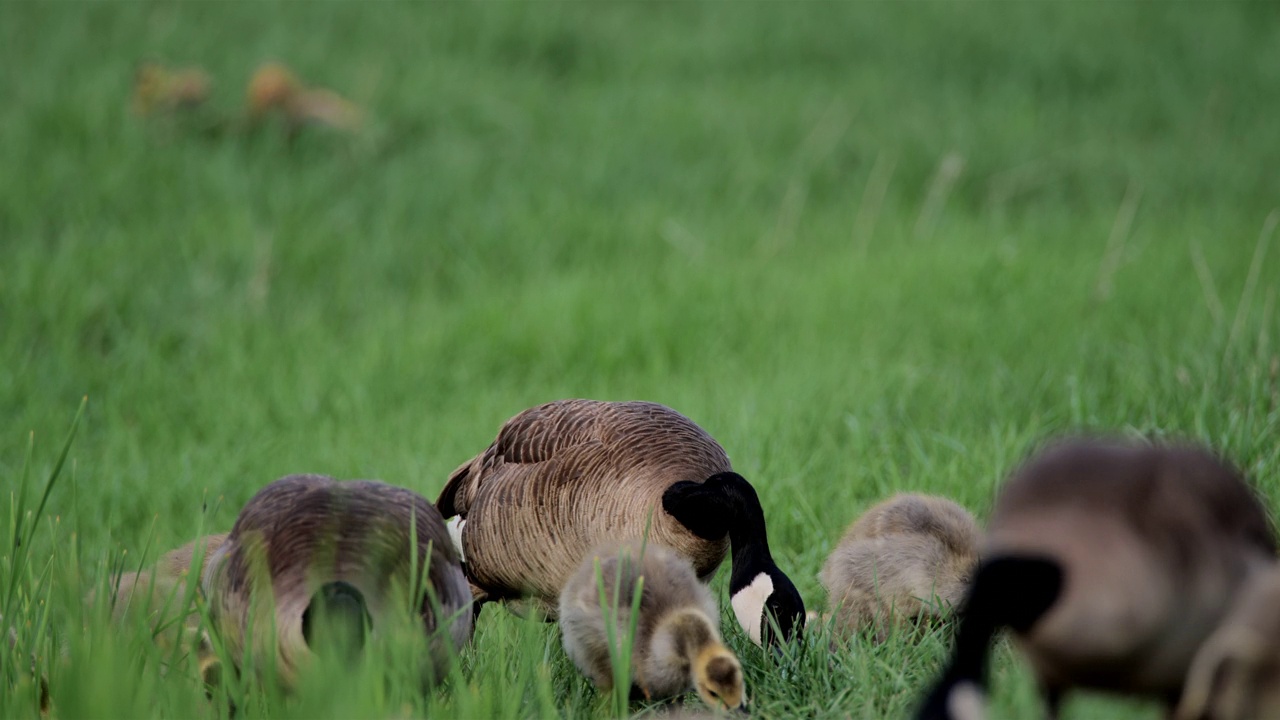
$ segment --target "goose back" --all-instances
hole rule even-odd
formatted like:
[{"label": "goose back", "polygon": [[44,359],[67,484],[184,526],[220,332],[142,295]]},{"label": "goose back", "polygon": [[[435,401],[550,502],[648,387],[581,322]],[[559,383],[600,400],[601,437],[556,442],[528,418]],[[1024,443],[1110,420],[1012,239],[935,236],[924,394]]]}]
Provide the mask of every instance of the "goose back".
[{"label": "goose back", "polygon": [[[430,503],[412,491],[375,481],[356,480],[342,482],[320,475],[291,475],[267,485],[242,509],[226,541],[211,559],[202,582],[215,629],[220,634],[232,658],[242,657],[247,643],[262,662],[274,650],[277,669],[287,687],[309,653],[303,633],[304,617],[318,588],[328,583],[344,583],[358,591],[372,620],[373,632],[378,632],[380,621],[401,610],[419,615],[432,642],[433,671],[438,675],[447,654],[446,643],[458,649],[471,633],[470,592],[441,517]],[[419,577],[425,565],[427,592],[419,608],[400,607],[420,579],[412,576],[416,556]],[[276,638],[262,630],[275,624]]]},{"label": "goose back", "polygon": [[655,403],[563,400],[531,408],[507,421],[490,447],[454,472],[437,502],[444,516],[466,515],[461,544],[472,581],[493,597],[532,596],[543,601],[543,610],[554,618],[557,595],[584,556],[603,540],[642,537],[648,524],[650,542],[673,548],[692,562],[699,577],[708,578],[716,569],[728,551],[728,537],[708,541],[694,534],[662,509],[662,494],[673,483],[684,480],[700,482],[717,473],[731,471],[730,461],[720,445],[695,423],[670,408]]},{"label": "goose back", "polygon": [[[682,693],[688,686],[688,668],[668,667],[652,662],[654,636],[658,625],[672,612],[690,608],[700,612],[713,623],[711,633],[718,624],[718,607],[708,588],[696,578],[687,559],[667,548],[650,543],[641,548],[641,542],[625,541],[618,543],[607,543],[588,554],[565,585],[559,603],[565,646],[571,660],[601,688],[611,688],[613,679],[608,641],[609,631],[617,638],[625,638],[632,622],[631,605],[637,584],[643,579],[632,647],[631,669],[636,676],[636,682],[657,697],[666,697]],[[603,605],[597,577],[604,585]],[[611,620],[614,626],[610,631],[606,629]],[[596,560],[599,564],[599,576],[596,571]]]}]

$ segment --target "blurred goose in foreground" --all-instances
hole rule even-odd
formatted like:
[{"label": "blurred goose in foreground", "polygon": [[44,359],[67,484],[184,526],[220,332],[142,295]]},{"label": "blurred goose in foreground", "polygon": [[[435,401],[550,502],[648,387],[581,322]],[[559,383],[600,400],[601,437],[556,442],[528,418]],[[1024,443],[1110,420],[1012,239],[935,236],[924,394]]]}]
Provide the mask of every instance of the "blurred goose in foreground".
[{"label": "blurred goose in foreground", "polygon": [[916,619],[941,617],[960,604],[977,563],[981,533],[972,515],[958,504],[941,497],[901,493],[872,507],[852,524],[826,562],[820,575],[838,631],[849,634],[871,627],[883,641],[890,623]]},{"label": "blurred goose in foreground", "polygon": [[[395,632],[397,620],[408,620],[428,636],[427,683],[439,678],[451,652],[469,639],[472,625],[468,586],[440,515],[427,500],[408,490],[374,481],[339,481],[320,475],[290,475],[265,486],[242,509],[228,537],[209,560],[202,582],[213,627],[225,644],[230,658],[242,658],[248,645],[259,669],[274,656],[276,670],[286,688],[294,684],[299,669],[322,647],[337,646],[348,651],[363,647],[366,632]],[[263,631],[274,623],[276,638]],[[423,586],[421,596],[412,590]]]},{"label": "blurred goose in foreground", "polygon": [[[699,581],[687,559],[664,547],[632,541],[604,547],[590,554],[568,581],[559,599],[559,614],[564,646],[573,663],[604,692],[614,688],[614,670],[610,655],[610,631],[618,644],[617,653],[635,621],[637,630],[631,647],[630,667],[633,684],[648,699],[670,698],[693,689],[711,708],[738,709],[745,703],[743,674],[737,657],[722,644],[718,628],[718,607],[708,588]],[[638,617],[632,618],[633,597],[640,585]]]},{"label": "blurred goose in foreground", "polygon": [[1076,687],[1153,697],[1171,708],[1178,701],[1193,654],[1226,614],[1231,598],[1247,579],[1274,560],[1275,542],[1268,519],[1253,491],[1236,470],[1202,450],[1182,447],[1157,447],[1077,441],[1051,448],[1022,468],[1001,489],[990,520],[981,564],[964,605],[950,664],[919,710],[918,718],[982,718],[988,646],[1001,627],[1012,629],[1037,678],[1051,718],[1056,716],[1064,694]]},{"label": "blurred goose in foreground", "polygon": [[558,595],[585,555],[602,542],[641,538],[648,528],[650,541],[670,548],[691,562],[698,577],[708,582],[730,549],[733,557],[729,588],[736,617],[755,644],[771,643],[775,625],[788,640],[804,628],[804,603],[790,580],[774,563],[768,545],[764,515],[754,488],[733,470],[723,448],[699,426],[672,409],[655,403],[563,400],[528,409],[504,423],[496,440],[483,452],[454,471],[436,503],[445,517],[459,516],[453,527],[477,601],[524,599],[538,613],[554,619]]},{"label": "blurred goose in foreground", "polygon": [[1253,579],[1243,590],[1223,623],[1201,647],[1191,667],[1184,692],[1175,715],[1176,720],[1247,720],[1261,718],[1280,718],[1280,565]]}]

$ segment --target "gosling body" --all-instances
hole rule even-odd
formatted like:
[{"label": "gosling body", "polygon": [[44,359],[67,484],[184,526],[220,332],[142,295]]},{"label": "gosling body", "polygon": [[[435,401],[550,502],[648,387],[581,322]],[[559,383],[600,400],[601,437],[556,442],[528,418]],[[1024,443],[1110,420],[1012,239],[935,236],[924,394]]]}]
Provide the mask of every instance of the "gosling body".
[{"label": "gosling body", "polygon": [[[197,614],[192,612],[188,615],[186,611],[195,609],[180,607],[187,594],[189,580],[198,582],[211,556],[218,551],[227,538],[227,532],[200,538],[162,555],[151,568],[121,574],[109,589],[113,591],[112,612],[113,620],[118,623],[138,614],[146,616],[158,639],[170,637],[168,633],[161,632],[175,613],[181,613],[189,620],[194,620]],[[197,553],[201,563],[193,569]]]},{"label": "gosling body", "polygon": [[834,626],[845,634],[872,628],[882,640],[891,623],[943,617],[960,604],[978,560],[981,532],[972,515],[958,504],[941,497],[901,493],[872,507],[851,525],[822,568],[820,579],[827,592]]},{"label": "gosling body", "polygon": [[[614,669],[610,652],[610,633],[620,647],[634,621],[636,628],[630,659],[633,684],[645,697],[653,699],[673,697],[694,689],[709,706],[728,710],[741,707],[745,699],[742,671],[736,656],[723,645],[718,628],[718,608],[708,588],[699,581],[687,559],[665,547],[647,544],[634,541],[602,547],[588,556],[567,583],[558,600],[564,647],[572,661],[602,691],[614,687]],[[632,614],[632,602],[638,584],[641,592],[635,618]],[[602,604],[601,582],[605,591]]]}]

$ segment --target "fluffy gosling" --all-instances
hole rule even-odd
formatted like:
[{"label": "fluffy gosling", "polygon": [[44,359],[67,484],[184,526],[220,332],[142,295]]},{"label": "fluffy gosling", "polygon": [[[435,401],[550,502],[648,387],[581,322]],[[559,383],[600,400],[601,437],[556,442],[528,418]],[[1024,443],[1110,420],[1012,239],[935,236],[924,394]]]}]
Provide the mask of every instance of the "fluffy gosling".
[{"label": "fluffy gosling", "polygon": [[[709,590],[700,583],[689,560],[662,546],[647,544],[642,555],[639,541],[600,548],[585,559],[563,589],[558,603],[565,650],[576,666],[603,692],[614,688],[614,671],[610,657],[608,624],[612,620],[614,636],[620,643],[630,629],[632,600],[637,584],[643,582],[630,661],[633,685],[648,699],[673,697],[693,688],[707,705],[719,709],[740,709],[746,701],[743,674],[737,657],[722,644],[718,626],[718,608]],[[602,580],[607,600],[602,607],[598,580]]]},{"label": "fluffy gosling", "polygon": [[835,628],[846,635],[873,627],[882,641],[891,623],[942,617],[961,602],[977,563],[980,531],[971,513],[946,498],[914,494],[899,494],[872,507],[852,524],[823,567],[819,577],[827,592]]}]

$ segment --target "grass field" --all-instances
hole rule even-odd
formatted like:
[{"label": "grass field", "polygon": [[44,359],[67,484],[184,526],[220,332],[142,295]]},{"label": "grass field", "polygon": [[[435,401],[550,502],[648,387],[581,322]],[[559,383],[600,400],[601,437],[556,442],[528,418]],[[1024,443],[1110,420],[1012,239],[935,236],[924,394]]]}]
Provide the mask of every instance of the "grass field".
[{"label": "grass field", "polygon": [[[129,568],[204,531],[226,530],[254,490],[286,472],[381,478],[435,497],[451,469],[483,448],[506,418],[532,404],[563,397],[655,400],[677,408],[715,434],[764,500],[775,555],[815,610],[824,603],[816,574],[843,527],[872,502],[898,489],[945,493],[984,516],[998,481],[1039,442],[1075,430],[1203,440],[1244,466],[1275,508],[1280,497],[1280,242],[1272,238],[1280,206],[1280,18],[1269,3],[564,2],[2,3],[0,11],[0,409],[0,483],[13,503],[0,545],[0,602],[14,598],[7,618],[49,677],[56,717],[215,717],[226,712],[226,693],[209,702],[189,672],[160,673],[161,656],[136,633],[111,628],[79,600],[119,562]],[[564,657],[556,627],[522,622],[495,608],[486,612],[450,683],[424,696],[394,662],[316,675],[295,698],[238,686],[238,717],[603,716],[610,707]],[[751,646],[726,614],[725,633],[745,663],[753,712],[758,717],[904,717],[942,660],[947,632],[827,653],[819,640],[779,664]],[[357,137],[316,129],[288,145],[274,128],[210,135],[201,122],[143,122],[127,109],[134,67],[145,58],[203,66],[215,77],[214,107],[239,113],[245,81],[257,63],[274,58],[362,103],[372,120]],[[33,431],[26,509],[32,511],[83,396],[88,408],[31,539],[15,548],[16,506]],[[1038,707],[1030,679],[1010,652],[999,654],[992,715],[1029,718]],[[22,679],[26,655],[1,645],[0,717],[34,716],[34,686]],[[1087,697],[1068,704],[1067,717],[1156,717],[1148,705]],[[713,584],[727,606],[725,572]]]}]

